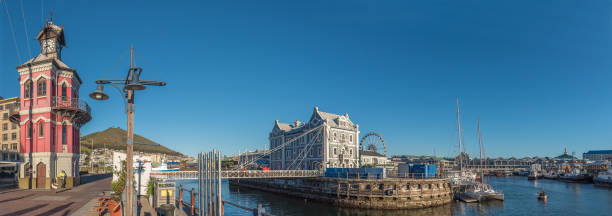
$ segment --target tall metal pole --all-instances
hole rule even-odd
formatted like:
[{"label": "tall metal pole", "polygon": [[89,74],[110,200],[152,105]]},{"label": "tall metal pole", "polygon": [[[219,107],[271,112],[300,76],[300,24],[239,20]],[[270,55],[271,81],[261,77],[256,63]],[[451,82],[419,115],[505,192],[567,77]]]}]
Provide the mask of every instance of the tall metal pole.
[{"label": "tall metal pole", "polygon": [[203,197],[203,203],[200,204],[202,204],[201,207],[203,210],[203,214],[201,215],[208,215],[208,195],[209,191],[208,186],[208,167],[207,169],[208,163],[208,153],[203,153],[203,170],[202,168],[203,174],[203,180],[202,180],[204,191],[205,192],[200,195]]},{"label": "tall metal pole", "polygon": [[460,115],[459,102],[457,97],[457,119],[458,127],[459,145],[459,152],[460,168],[461,174],[459,175],[463,175],[463,159],[462,140],[462,132]]},{"label": "tall metal pole", "polygon": [[221,168],[221,153],[219,152],[217,152],[217,170],[218,174],[217,179],[217,193],[217,211],[219,216],[221,216],[223,215],[222,206],[223,206],[222,199],[222,194],[221,187],[222,182],[221,181],[222,177]]},{"label": "tall metal pole", "polygon": [[93,163],[94,157],[93,153],[94,155],[94,150],[93,139],[90,139],[91,147],[92,145],[90,156],[91,157],[90,160],[90,172],[94,171],[93,170]]},{"label": "tall metal pole", "polygon": [[[133,130],[134,112],[134,91],[130,89],[131,90],[127,90],[128,95],[127,124],[127,145],[126,168],[126,185],[127,191],[126,197],[127,201],[124,215],[129,216],[133,216],[133,198],[134,200],[133,191],[134,191],[133,184],[133,140],[134,134]],[[131,57],[130,68],[134,67],[133,66],[133,45],[131,48]]]},{"label": "tall metal pole", "polygon": [[140,160],[138,160],[138,186],[137,190],[138,190],[137,195],[138,197],[141,193],[141,181],[142,167],[143,169],[142,165],[142,161]]},{"label": "tall metal pole", "polygon": [[199,215],[202,216],[204,215],[203,206],[203,196],[204,192],[203,183],[203,161],[204,161],[202,152],[200,152],[198,156],[198,190],[199,198],[198,196],[199,204]]}]

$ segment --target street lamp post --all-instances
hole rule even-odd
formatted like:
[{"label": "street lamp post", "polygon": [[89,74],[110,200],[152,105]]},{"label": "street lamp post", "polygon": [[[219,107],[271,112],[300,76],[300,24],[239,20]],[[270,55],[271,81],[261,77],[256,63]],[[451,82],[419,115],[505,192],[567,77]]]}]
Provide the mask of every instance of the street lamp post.
[{"label": "street lamp post", "polygon": [[[126,199],[124,215],[129,216],[133,216],[133,201],[134,197],[133,178],[134,173],[133,170],[133,149],[134,139],[133,141],[134,134],[133,130],[134,112],[134,91],[146,89],[146,85],[159,86],[166,86],[165,82],[160,81],[138,80],[142,72],[142,68],[133,66],[133,45],[130,51],[131,56],[130,59],[130,67],[126,79],[104,79],[96,80],[97,87],[95,91],[89,94],[92,99],[99,100],[106,100],[110,97],[103,91],[104,84],[109,84],[116,88],[124,98],[125,111],[127,114],[127,143],[126,166]],[[122,90],[117,86],[123,86]]]}]

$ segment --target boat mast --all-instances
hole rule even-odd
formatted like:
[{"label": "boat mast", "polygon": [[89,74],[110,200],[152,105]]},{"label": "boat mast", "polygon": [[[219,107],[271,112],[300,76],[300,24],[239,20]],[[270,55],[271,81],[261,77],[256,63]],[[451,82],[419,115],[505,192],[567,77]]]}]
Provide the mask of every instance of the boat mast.
[{"label": "boat mast", "polygon": [[463,160],[462,141],[462,132],[460,114],[459,103],[458,96],[457,98],[457,116],[458,130],[459,148],[459,153],[460,167],[461,175],[463,172]]},{"label": "boat mast", "polygon": [[481,132],[479,122],[479,118],[477,121],[478,134],[478,138],[480,153],[480,170],[481,182],[484,183],[483,172],[484,172],[483,169],[483,146]]}]

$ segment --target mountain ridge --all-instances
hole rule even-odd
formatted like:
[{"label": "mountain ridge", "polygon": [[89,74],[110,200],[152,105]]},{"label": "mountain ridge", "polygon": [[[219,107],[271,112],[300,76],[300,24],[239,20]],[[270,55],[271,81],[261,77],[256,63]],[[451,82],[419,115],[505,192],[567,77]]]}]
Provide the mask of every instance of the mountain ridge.
[{"label": "mountain ridge", "polygon": [[[93,142],[93,148],[101,148],[105,147],[110,149],[119,150],[126,150],[127,142],[127,131],[122,129],[118,127],[111,127],[105,130],[91,133],[85,136],[81,137],[81,145],[86,148],[91,148],[91,142]],[[134,136],[134,152],[157,153],[161,153],[170,155],[181,156],[185,156],[181,153],[177,152],[162,145],[149,139],[135,133]],[[138,144],[140,143],[147,143],[145,144]]]}]

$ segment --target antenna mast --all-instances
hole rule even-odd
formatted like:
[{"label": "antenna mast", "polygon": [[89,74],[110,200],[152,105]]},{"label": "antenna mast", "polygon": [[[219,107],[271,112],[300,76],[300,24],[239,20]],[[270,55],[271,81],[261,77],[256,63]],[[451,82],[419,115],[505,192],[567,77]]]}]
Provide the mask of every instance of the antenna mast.
[{"label": "antenna mast", "polygon": [[483,146],[481,133],[479,121],[479,118],[477,122],[478,134],[478,139],[480,151],[480,168],[481,182],[485,183],[484,182],[483,173]]},{"label": "antenna mast", "polygon": [[457,116],[458,130],[459,148],[459,154],[460,166],[461,174],[463,171],[463,160],[462,141],[462,134],[461,121],[460,114],[459,101],[457,96]]}]

